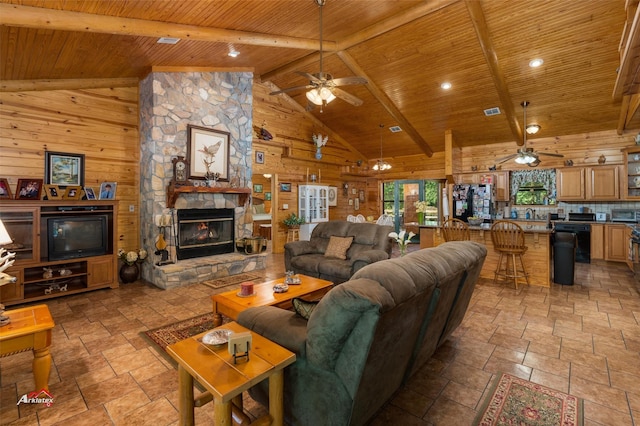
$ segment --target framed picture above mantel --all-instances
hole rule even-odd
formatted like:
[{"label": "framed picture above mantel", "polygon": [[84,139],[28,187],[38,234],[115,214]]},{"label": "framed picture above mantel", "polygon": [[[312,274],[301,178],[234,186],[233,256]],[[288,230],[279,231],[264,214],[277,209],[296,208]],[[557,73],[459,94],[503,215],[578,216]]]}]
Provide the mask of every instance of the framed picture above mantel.
[{"label": "framed picture above mantel", "polygon": [[187,156],[190,166],[190,172],[189,179],[205,179],[223,181],[229,181],[229,166],[230,134],[226,132],[193,125],[188,125],[187,132]]}]

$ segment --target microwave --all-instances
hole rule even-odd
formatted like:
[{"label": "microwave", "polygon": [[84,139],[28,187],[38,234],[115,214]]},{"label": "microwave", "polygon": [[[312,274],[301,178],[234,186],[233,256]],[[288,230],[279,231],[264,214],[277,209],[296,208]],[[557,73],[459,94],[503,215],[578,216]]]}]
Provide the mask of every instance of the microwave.
[{"label": "microwave", "polygon": [[611,222],[617,222],[636,223],[640,222],[640,212],[632,209],[612,209],[611,214]]}]

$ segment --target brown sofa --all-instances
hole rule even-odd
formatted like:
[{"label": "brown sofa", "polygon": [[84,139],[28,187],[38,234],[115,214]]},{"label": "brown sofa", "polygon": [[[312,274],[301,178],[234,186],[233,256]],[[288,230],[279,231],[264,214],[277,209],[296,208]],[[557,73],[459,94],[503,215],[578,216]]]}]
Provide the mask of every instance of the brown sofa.
[{"label": "brown sofa", "polygon": [[[315,227],[309,241],[293,241],[285,244],[285,270],[331,281],[336,285],[347,280],[357,271],[363,267],[378,261],[387,259],[391,256],[392,246],[392,241],[387,235],[394,230],[391,226],[385,226],[372,223],[356,223],[345,221],[330,221],[320,223]],[[353,241],[346,254],[346,259],[325,256],[331,236],[342,237],[354,237]]]},{"label": "brown sofa", "polygon": [[[357,271],[351,279],[331,289],[314,308],[307,320],[293,312],[269,306],[251,308],[240,313],[237,322],[295,352],[297,357],[295,363],[285,369],[284,378],[285,419],[287,424],[303,426],[356,425],[366,424],[412,374],[429,359],[437,347],[444,342],[461,322],[464,316],[487,253],[485,246],[471,241],[456,241],[411,253],[403,257],[376,262]],[[251,396],[263,403],[268,403],[268,389],[265,381],[251,389]]]}]

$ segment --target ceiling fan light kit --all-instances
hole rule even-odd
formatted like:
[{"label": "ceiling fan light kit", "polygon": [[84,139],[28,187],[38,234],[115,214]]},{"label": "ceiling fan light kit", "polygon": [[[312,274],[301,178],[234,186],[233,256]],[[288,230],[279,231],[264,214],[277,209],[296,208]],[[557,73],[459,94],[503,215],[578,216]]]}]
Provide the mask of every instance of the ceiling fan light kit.
[{"label": "ceiling fan light kit", "polygon": [[523,108],[523,125],[526,130],[522,133],[523,137],[523,147],[517,151],[517,153],[505,157],[498,161],[498,165],[513,158],[516,163],[523,165],[527,165],[530,167],[535,167],[539,165],[541,161],[538,155],[544,155],[556,157],[565,157],[561,154],[540,152],[541,153],[536,152],[531,148],[527,148],[527,134],[536,134],[541,128],[541,126],[537,124],[527,124],[527,118],[526,111],[527,107],[530,103],[528,101],[524,101],[520,104]]},{"label": "ceiling fan light kit", "polygon": [[322,10],[326,0],[314,0],[319,8],[319,27],[320,31],[319,48],[319,72],[314,74],[300,71],[296,71],[296,73],[309,79],[308,85],[291,87],[269,93],[274,95],[308,89],[305,94],[308,101],[307,110],[313,109],[313,105],[321,106],[320,113],[323,107],[335,99],[339,98],[354,106],[360,106],[363,102],[361,99],[339,88],[339,86],[350,85],[358,85],[367,84],[368,80],[364,77],[356,76],[338,78],[334,79],[332,75],[323,71],[323,29]]}]

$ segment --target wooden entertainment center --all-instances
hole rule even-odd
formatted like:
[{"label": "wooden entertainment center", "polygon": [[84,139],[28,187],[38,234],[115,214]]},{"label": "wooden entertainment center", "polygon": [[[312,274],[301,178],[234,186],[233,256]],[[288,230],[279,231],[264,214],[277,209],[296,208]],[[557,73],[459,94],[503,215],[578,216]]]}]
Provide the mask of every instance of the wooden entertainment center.
[{"label": "wooden entertainment center", "polygon": [[[116,230],[118,201],[23,201],[1,200],[0,205],[0,218],[14,242],[2,247],[16,254],[15,263],[4,272],[17,278],[17,282],[0,287],[0,304],[11,305],[41,300],[104,288],[118,288],[117,234]],[[61,237],[63,232],[75,236],[66,240]],[[81,235],[86,238],[79,238],[74,235]],[[60,228],[51,229],[54,225]],[[53,240],[57,238],[63,242]]]}]

